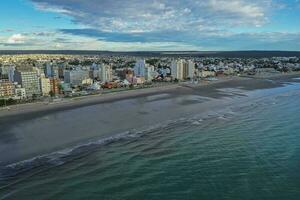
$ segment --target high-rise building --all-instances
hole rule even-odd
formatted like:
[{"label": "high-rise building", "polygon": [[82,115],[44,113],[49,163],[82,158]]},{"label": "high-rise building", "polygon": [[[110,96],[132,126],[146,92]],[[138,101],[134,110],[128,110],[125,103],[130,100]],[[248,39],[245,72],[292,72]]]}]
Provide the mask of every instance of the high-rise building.
[{"label": "high-rise building", "polygon": [[11,65],[8,70],[8,80],[13,83],[14,81],[15,66]]},{"label": "high-rise building", "polygon": [[145,73],[146,63],[144,59],[142,60],[137,61],[134,67],[134,73],[136,77],[144,77],[145,75]]},{"label": "high-rise building", "polygon": [[45,73],[46,77],[51,78],[49,77],[54,77],[59,78],[59,71],[58,66],[53,66],[55,65],[51,62],[52,63],[46,63],[45,69]]},{"label": "high-rise building", "polygon": [[29,68],[25,69],[19,69],[15,71],[14,76],[14,80],[22,86],[22,88],[25,88],[26,93],[27,97],[32,97],[35,95],[39,95],[41,94],[40,89],[40,82],[38,78],[37,72],[32,70],[32,68]]},{"label": "high-rise building", "polygon": [[184,80],[188,78],[189,73],[188,62],[185,60],[183,60],[183,70],[182,79]]},{"label": "high-rise building", "polygon": [[9,77],[9,72],[12,67],[14,67],[13,65],[9,64],[3,64],[5,65],[0,65],[0,78],[4,79],[8,79]]},{"label": "high-rise building", "polygon": [[154,66],[149,66],[145,68],[145,80],[148,81],[152,81],[155,77],[156,72],[155,71]]},{"label": "high-rise building", "polygon": [[188,78],[193,79],[195,76],[195,70],[196,72],[195,67],[195,63],[191,60],[189,60],[188,63]]},{"label": "high-rise building", "polygon": [[50,91],[55,95],[61,94],[60,93],[60,80],[57,78],[50,78]]},{"label": "high-rise building", "polygon": [[0,97],[10,97],[14,96],[14,93],[15,87],[13,83],[7,80],[0,80]]},{"label": "high-rise building", "polygon": [[102,64],[100,68],[100,78],[102,82],[108,82],[112,81],[112,67],[110,65]]},{"label": "high-rise building", "polygon": [[43,73],[40,78],[40,80],[41,92],[43,96],[49,96],[50,94],[51,88],[50,83],[50,79],[45,77],[45,76]]},{"label": "high-rise building", "polygon": [[89,72],[88,70],[76,69],[74,70],[65,70],[64,73],[64,79],[65,83],[68,83],[72,85],[82,85],[82,81],[86,79],[89,79]]},{"label": "high-rise building", "polygon": [[183,74],[184,76],[184,60],[180,59],[178,60],[176,60],[172,61],[171,66],[171,75],[173,78],[174,79],[182,80],[184,79]]},{"label": "high-rise building", "polygon": [[184,59],[178,59],[180,60],[176,60],[172,61],[171,66],[171,76],[174,78],[172,79],[185,80],[189,78],[193,78],[195,73],[195,66],[194,62],[190,61],[182,60]]}]

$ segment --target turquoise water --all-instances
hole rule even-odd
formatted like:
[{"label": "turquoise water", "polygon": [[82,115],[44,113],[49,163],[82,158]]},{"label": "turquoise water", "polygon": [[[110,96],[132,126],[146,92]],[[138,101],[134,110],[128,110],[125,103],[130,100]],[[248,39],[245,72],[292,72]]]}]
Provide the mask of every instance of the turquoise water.
[{"label": "turquoise water", "polygon": [[156,127],[142,132],[128,133],[116,140],[110,140],[100,145],[95,145],[71,158],[66,162],[54,161],[53,165],[41,166],[26,173],[8,178],[0,182],[0,199],[45,200],[110,199],[114,200],[121,199],[222,199],[300,199],[300,85],[291,85],[287,87],[268,90],[256,91],[246,104],[232,108],[231,112],[221,116],[204,119],[196,116],[172,122],[160,127]]}]

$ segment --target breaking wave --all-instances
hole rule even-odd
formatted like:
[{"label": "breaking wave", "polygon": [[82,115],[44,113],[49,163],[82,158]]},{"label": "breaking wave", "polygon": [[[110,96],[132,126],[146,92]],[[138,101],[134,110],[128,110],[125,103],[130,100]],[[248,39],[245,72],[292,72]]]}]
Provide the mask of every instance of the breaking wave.
[{"label": "breaking wave", "polygon": [[0,181],[4,181],[19,175],[32,171],[38,172],[46,170],[50,168],[62,165],[75,159],[86,155],[95,151],[101,147],[106,145],[124,140],[136,139],[152,133],[159,132],[168,131],[177,127],[190,126],[199,126],[205,123],[205,121],[212,120],[224,120],[234,115],[234,112],[228,110],[223,112],[209,112],[204,115],[200,114],[189,118],[185,118],[183,117],[176,120],[170,120],[165,123],[156,125],[140,131],[136,130],[127,131],[110,137],[98,139],[98,140],[89,142],[84,144],[80,144],[71,148],[68,148],[48,154],[40,155],[30,159],[14,163],[0,168]]}]

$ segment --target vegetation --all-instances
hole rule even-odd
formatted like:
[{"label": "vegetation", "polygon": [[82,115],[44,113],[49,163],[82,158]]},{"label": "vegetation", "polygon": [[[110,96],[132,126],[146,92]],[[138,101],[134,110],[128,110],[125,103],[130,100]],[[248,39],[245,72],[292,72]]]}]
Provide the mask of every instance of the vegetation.
[{"label": "vegetation", "polygon": [[0,99],[0,107],[9,106],[10,105],[14,105],[20,102],[18,102],[18,101],[11,98],[7,99]]},{"label": "vegetation", "polygon": [[146,64],[147,63],[151,65],[156,66],[159,61],[159,59],[155,58],[151,59],[146,60]]}]

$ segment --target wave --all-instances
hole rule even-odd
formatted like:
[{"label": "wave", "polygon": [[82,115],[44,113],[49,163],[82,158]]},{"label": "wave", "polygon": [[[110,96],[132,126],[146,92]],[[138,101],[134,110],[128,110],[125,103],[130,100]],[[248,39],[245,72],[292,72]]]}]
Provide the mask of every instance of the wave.
[{"label": "wave", "polygon": [[84,144],[78,145],[74,147],[65,149],[55,152],[48,154],[41,155],[30,159],[10,164],[0,169],[0,180],[4,180],[18,175],[22,173],[27,172],[31,170],[43,167],[50,167],[62,165],[78,156],[79,156],[85,153],[91,152],[100,146],[109,144],[118,141],[138,137],[140,133],[138,132],[132,132],[128,131],[123,133],[119,134],[106,138]]},{"label": "wave", "polygon": [[155,125],[139,131],[135,130],[128,131],[109,137],[100,139],[83,144],[78,145],[71,148],[68,148],[48,154],[40,155],[30,159],[14,163],[0,168],[0,181],[4,181],[17,176],[31,171],[32,170],[36,171],[45,170],[50,169],[48,168],[59,166],[71,161],[79,157],[84,156],[97,150],[99,147],[124,140],[135,139],[151,133],[160,133],[163,131],[169,131],[178,127],[189,126],[198,126],[202,125],[206,121],[212,119],[226,119],[235,113],[227,109],[222,112],[210,112],[204,113],[187,118],[183,117],[176,120],[170,120],[166,122]]}]

